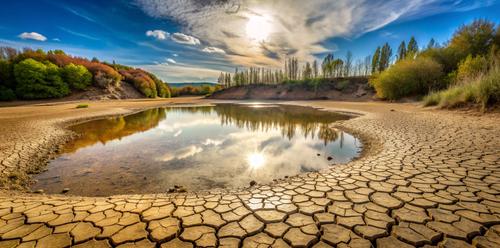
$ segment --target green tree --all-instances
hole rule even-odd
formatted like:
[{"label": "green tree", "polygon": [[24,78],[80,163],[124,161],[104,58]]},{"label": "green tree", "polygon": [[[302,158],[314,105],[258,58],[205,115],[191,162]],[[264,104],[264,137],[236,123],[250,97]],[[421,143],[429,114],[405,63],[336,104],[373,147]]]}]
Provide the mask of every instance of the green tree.
[{"label": "green tree", "polygon": [[435,38],[431,38],[431,39],[427,45],[426,49],[428,49],[437,48],[438,46],[438,45],[434,39]]},{"label": "green tree", "polygon": [[380,61],[380,54],[381,50],[380,46],[378,46],[372,58],[371,67],[371,71],[373,75],[376,72],[378,72]]},{"label": "green tree", "polygon": [[389,66],[392,55],[392,49],[388,43],[387,44],[387,41],[381,49],[380,54],[380,58],[378,66],[378,71],[381,72],[388,68]]},{"label": "green tree", "polygon": [[311,66],[309,62],[307,62],[304,68],[303,73],[303,79],[308,79],[312,78],[313,71],[312,70]]},{"label": "green tree", "polygon": [[398,61],[402,60],[406,58],[406,53],[407,53],[405,41],[402,41],[399,47],[398,48],[398,53],[397,57]]},{"label": "green tree", "polygon": [[415,38],[412,36],[408,44],[407,51],[408,58],[409,57],[413,57],[418,53],[419,49],[418,44]]},{"label": "green tree", "polygon": [[353,56],[351,51],[347,51],[344,68],[344,76],[350,76],[352,69],[352,58]]},{"label": "green tree", "polygon": [[313,72],[314,79],[315,78],[319,77],[318,76],[318,67],[317,62],[315,59],[312,66]]},{"label": "green tree", "polygon": [[64,83],[60,76],[59,68],[55,65],[49,62],[42,63],[32,59],[25,59],[14,66],[14,75],[17,81],[16,94],[23,99],[40,99],[47,98],[62,97],[69,94],[70,92],[68,85]]},{"label": "green tree", "polygon": [[492,44],[494,43],[495,35],[495,24],[491,22],[484,19],[476,19],[470,24],[461,26],[454,34],[449,44],[449,47],[461,53],[463,58],[464,58],[470,54],[473,56],[479,55],[483,55],[488,53]]},{"label": "green tree", "polygon": [[324,59],[322,63],[322,67],[323,75],[325,78],[330,77],[332,76],[332,72],[333,70],[332,66],[332,62],[334,59],[334,58],[333,54],[328,54]]},{"label": "green tree", "polygon": [[75,65],[71,63],[62,68],[62,76],[64,80],[71,88],[81,90],[91,85],[92,81],[92,75],[87,69],[87,68],[81,65]]}]

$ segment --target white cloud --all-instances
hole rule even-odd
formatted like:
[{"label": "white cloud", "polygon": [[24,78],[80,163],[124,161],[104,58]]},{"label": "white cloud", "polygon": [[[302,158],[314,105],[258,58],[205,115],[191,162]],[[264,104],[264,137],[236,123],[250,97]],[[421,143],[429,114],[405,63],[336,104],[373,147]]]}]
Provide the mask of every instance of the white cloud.
[{"label": "white cloud", "polygon": [[152,73],[169,82],[196,82],[201,81],[216,82],[219,76],[221,71],[212,69],[198,67],[198,66],[182,64],[173,64],[161,63],[163,64],[141,65],[137,66]]},{"label": "white cloud", "polygon": [[165,60],[170,63],[174,64],[178,63],[174,60],[175,59],[169,58]]},{"label": "white cloud", "polygon": [[153,37],[159,40],[164,40],[168,38],[170,34],[168,32],[161,30],[149,30],[146,32],[146,36],[151,37]]},{"label": "white cloud", "polygon": [[183,44],[194,45],[198,45],[200,44],[200,40],[192,36],[181,33],[174,33],[171,37],[172,40],[178,43]]},{"label": "white cloud", "polygon": [[47,39],[44,35],[34,32],[22,32],[18,37],[22,39],[27,39],[41,41],[46,41]]},{"label": "white cloud", "polygon": [[51,40],[58,42],[62,41],[58,38],[54,38]]},{"label": "white cloud", "polygon": [[[312,1],[294,0],[275,0],[271,1],[255,0],[228,0],[224,1],[216,0],[136,0],[139,6],[149,15],[158,18],[172,19],[182,25],[183,31],[197,37],[214,47],[223,47],[230,60],[236,64],[247,66],[253,66],[272,65],[281,66],[280,60],[288,56],[294,56],[302,60],[312,60],[314,54],[329,51],[331,46],[325,47],[324,42],[333,37],[355,37],[371,31],[376,30],[396,21],[406,20],[445,12],[469,10],[490,4],[493,1],[472,1],[450,0],[444,2],[440,0],[390,0],[386,1],[376,0],[356,0],[348,1],[316,0]],[[259,34],[259,30],[246,31],[247,23],[258,18],[262,19],[256,24],[270,25],[262,30],[270,30],[264,41],[252,40],[249,34]],[[184,43],[199,44],[199,39],[181,39]],[[185,37],[180,34],[175,37]]]},{"label": "white cloud", "polygon": [[225,51],[219,48],[215,47],[206,47],[201,51],[208,53],[218,53],[225,54]]},{"label": "white cloud", "polygon": [[177,137],[182,134],[183,130],[179,130],[172,136]]},{"label": "white cloud", "polygon": [[178,54],[173,54],[174,57],[178,57]]},{"label": "white cloud", "polygon": [[195,155],[203,151],[203,148],[194,145],[190,145],[190,146],[182,148],[179,149],[173,152],[168,152],[159,158],[159,160],[166,162],[173,160],[181,160]]},{"label": "white cloud", "polygon": [[217,146],[221,145],[224,141],[225,140],[213,140],[208,138],[208,139],[205,140],[202,144],[206,146],[211,146],[209,145]]}]

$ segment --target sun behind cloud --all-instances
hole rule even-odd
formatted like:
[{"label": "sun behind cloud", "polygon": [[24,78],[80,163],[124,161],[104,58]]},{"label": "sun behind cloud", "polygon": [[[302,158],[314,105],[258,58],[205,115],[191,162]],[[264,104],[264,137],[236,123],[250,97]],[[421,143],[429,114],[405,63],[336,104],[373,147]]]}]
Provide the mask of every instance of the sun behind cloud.
[{"label": "sun behind cloud", "polygon": [[273,30],[273,25],[269,17],[267,16],[254,15],[250,16],[246,25],[246,35],[252,40],[260,42],[265,41],[266,41]]}]

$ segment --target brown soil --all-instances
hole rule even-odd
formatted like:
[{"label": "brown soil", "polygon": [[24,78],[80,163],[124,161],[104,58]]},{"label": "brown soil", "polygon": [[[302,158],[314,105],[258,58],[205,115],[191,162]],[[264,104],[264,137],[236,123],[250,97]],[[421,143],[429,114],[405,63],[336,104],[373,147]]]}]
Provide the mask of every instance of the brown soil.
[{"label": "brown soil", "polygon": [[214,99],[234,99],[238,100],[247,99],[272,100],[311,100],[318,99],[325,100],[329,99],[333,100],[350,101],[369,101],[374,99],[374,92],[368,85],[366,78],[357,78],[341,79],[333,79],[330,81],[321,85],[316,89],[310,86],[302,84],[256,85],[249,85],[229,88],[215,93],[208,98]]}]

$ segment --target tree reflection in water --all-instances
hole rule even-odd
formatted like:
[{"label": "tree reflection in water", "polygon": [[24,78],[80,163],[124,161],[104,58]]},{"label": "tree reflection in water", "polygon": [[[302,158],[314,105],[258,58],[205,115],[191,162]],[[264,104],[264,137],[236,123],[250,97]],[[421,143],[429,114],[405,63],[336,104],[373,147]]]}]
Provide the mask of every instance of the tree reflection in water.
[{"label": "tree reflection in water", "polygon": [[325,145],[338,139],[340,132],[334,128],[328,127],[330,123],[350,118],[347,116],[325,111],[311,111],[311,108],[298,106],[284,105],[260,105],[257,107],[250,105],[226,104],[218,104],[214,106],[174,107],[156,108],[125,116],[108,117],[108,118],[91,121],[72,126],[70,129],[80,135],[79,137],[66,145],[64,152],[69,153],[74,152],[80,148],[86,147],[94,144],[98,142],[104,144],[109,141],[122,138],[138,132],[143,132],[158,126],[159,122],[167,118],[169,112],[203,113],[209,115],[215,113],[220,117],[220,122],[222,126],[232,125],[252,131],[268,131],[278,128],[281,132],[282,136],[291,140],[297,133],[301,133],[305,138],[317,138],[323,140]]}]

